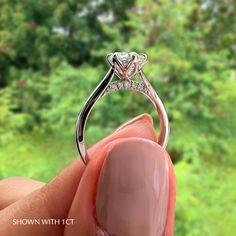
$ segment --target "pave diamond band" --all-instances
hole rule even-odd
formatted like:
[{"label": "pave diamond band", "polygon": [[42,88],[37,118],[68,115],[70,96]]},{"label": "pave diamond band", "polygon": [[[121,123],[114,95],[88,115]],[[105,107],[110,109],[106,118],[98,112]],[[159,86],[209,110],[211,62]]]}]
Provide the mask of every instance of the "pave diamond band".
[{"label": "pave diamond band", "polygon": [[[140,92],[149,98],[158,113],[160,122],[160,132],[158,142],[161,146],[165,148],[167,144],[169,132],[169,124],[167,114],[164,106],[160,98],[149,82],[143,74],[142,69],[147,60],[147,56],[144,54],[139,54],[135,52],[115,52],[107,56],[107,60],[111,67],[110,68],[105,76],[98,85],[89,97],[82,108],[79,114],[76,125],[76,142],[78,149],[80,155],[84,163],[87,164],[89,160],[87,150],[85,144],[85,128],[88,117],[92,109],[98,100],[102,97],[114,91],[125,89],[133,90]],[[112,81],[115,74],[119,77],[118,81]],[[134,77],[137,77],[139,82],[133,80]]]},{"label": "pave diamond band", "polygon": [[136,91],[141,92],[148,96],[152,95],[151,94],[150,90],[147,87],[143,82],[137,82],[129,80],[127,80],[123,79],[123,80],[110,83],[107,87],[103,96],[107,94],[108,93],[114,92],[114,91],[127,89]]}]

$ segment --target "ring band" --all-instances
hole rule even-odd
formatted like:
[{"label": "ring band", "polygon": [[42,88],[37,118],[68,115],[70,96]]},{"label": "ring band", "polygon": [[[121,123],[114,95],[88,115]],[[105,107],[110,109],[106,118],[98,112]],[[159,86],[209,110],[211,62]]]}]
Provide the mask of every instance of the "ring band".
[{"label": "ring band", "polygon": [[[167,114],[164,106],[160,98],[149,82],[144,75],[141,69],[147,60],[147,56],[144,54],[138,54],[134,52],[127,53],[123,52],[116,52],[107,56],[107,60],[111,67],[105,76],[98,85],[89,97],[82,108],[79,114],[76,125],[76,142],[79,153],[85,165],[89,160],[87,154],[84,138],[85,138],[85,128],[88,117],[91,111],[95,104],[101,97],[106,95],[111,92],[124,89],[128,89],[140,92],[144,95],[150,99],[157,111],[160,119],[160,132],[158,140],[158,144],[165,148],[167,144],[168,140],[169,132],[169,123]],[[112,82],[115,73],[121,80]],[[138,76],[139,82],[132,80],[134,76]]]}]

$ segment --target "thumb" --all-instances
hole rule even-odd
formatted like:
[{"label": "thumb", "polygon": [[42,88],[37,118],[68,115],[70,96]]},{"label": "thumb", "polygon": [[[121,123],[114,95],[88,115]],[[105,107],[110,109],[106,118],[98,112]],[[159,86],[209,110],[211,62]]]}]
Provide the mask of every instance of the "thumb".
[{"label": "thumb", "polygon": [[65,235],[106,235],[129,236],[141,236],[145,235],[150,236],[173,236],[175,197],[175,183],[172,164],[166,151],[156,143],[146,139],[132,137],[134,138],[125,138],[114,141],[103,148],[103,151],[90,161],[83,175],[69,213],[68,218],[76,219],[77,223],[65,229]]}]

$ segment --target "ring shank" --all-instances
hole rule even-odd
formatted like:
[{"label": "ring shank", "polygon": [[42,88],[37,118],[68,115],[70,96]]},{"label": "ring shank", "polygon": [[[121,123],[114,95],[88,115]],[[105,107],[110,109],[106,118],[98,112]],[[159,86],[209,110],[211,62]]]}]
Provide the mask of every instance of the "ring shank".
[{"label": "ring shank", "polygon": [[81,158],[85,164],[88,162],[87,152],[86,150],[84,138],[85,134],[85,128],[88,117],[91,111],[95,104],[103,94],[114,75],[114,67],[111,67],[103,79],[95,89],[88,99],[85,103],[81,110],[76,123],[76,142],[79,153],[81,157]]},{"label": "ring shank", "polygon": [[139,77],[141,81],[143,81],[151,92],[151,94],[152,95],[148,96],[151,101],[156,109],[158,113],[160,120],[160,132],[158,140],[158,144],[165,148],[167,146],[170,129],[169,122],[166,110],[163,103],[158,95],[149,82],[144,75],[142,71],[139,71],[138,76]]},{"label": "ring shank", "polygon": [[[106,75],[90,96],[81,110],[77,120],[76,127],[76,142],[79,153],[84,163],[87,164],[89,160],[88,157],[84,139],[85,135],[85,128],[88,117],[92,109],[97,101],[103,96],[107,95],[107,89],[114,75],[114,69],[112,66]],[[164,106],[160,98],[149,82],[145,77],[142,71],[140,70],[137,75],[142,83],[146,88],[148,92],[141,91],[144,95],[150,99],[157,111],[160,119],[160,134],[158,140],[158,144],[165,148],[167,144],[168,140],[169,130],[169,123],[166,111]],[[137,91],[137,89],[133,89]]]}]

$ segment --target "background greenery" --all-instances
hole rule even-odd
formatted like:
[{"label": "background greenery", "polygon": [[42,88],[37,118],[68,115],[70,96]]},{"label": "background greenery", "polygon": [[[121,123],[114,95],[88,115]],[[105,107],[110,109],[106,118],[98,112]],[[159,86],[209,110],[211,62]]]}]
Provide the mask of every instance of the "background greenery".
[{"label": "background greenery", "polygon": [[[29,0],[0,0],[0,178],[16,175],[24,175],[47,182],[77,155],[74,140],[74,128],[78,112],[85,100],[105,73],[108,67],[104,59],[107,53],[117,51],[130,51],[145,52],[148,56],[149,62],[144,68],[148,78],[163,99],[167,108],[171,124],[171,133],[168,150],[175,164],[177,179],[177,202],[175,235],[180,236],[219,236],[236,234],[236,190],[235,185],[236,171],[236,111],[235,107],[236,93],[236,2],[232,0],[219,1],[209,0],[161,0],[157,1],[137,0],[96,1],[58,0],[39,1]],[[104,98],[96,107],[90,119],[87,131],[90,145],[106,135],[121,123],[142,112],[149,112],[157,119],[151,104],[137,93],[121,92]]]}]

